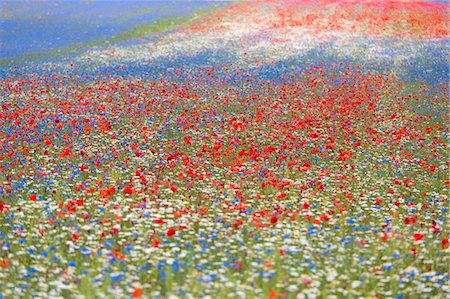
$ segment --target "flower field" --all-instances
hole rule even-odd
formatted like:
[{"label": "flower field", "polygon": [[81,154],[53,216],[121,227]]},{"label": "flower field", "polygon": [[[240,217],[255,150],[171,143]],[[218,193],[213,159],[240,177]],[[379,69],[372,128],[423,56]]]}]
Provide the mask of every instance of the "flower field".
[{"label": "flower field", "polygon": [[295,0],[224,3],[174,26],[160,27],[108,44],[98,44],[50,58],[2,64],[0,74],[0,298],[411,298],[444,298],[449,296],[449,192],[448,99],[449,73],[448,43],[450,35],[447,4],[436,1]]}]

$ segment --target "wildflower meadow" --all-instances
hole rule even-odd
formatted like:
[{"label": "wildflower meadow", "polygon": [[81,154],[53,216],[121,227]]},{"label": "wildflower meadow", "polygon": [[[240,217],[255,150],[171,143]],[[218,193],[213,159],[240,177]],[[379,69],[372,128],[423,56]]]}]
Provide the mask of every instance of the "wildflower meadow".
[{"label": "wildflower meadow", "polygon": [[[268,1],[82,2],[3,2],[0,15],[2,34],[0,74],[0,298],[396,298],[449,298],[449,283],[449,57],[449,6],[445,1],[391,0],[312,0]],[[33,31],[43,29],[42,37]]]}]

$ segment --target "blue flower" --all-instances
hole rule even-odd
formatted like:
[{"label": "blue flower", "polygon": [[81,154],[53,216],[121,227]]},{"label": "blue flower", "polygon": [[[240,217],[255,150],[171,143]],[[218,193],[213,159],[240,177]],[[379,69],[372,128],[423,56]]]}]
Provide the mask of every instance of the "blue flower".
[{"label": "blue flower", "polygon": [[123,278],[124,274],[125,273],[113,273],[115,274],[110,274],[110,280],[113,282],[118,282]]},{"label": "blue flower", "polygon": [[167,272],[163,271],[161,271],[159,275],[160,279],[165,279],[167,276]]}]

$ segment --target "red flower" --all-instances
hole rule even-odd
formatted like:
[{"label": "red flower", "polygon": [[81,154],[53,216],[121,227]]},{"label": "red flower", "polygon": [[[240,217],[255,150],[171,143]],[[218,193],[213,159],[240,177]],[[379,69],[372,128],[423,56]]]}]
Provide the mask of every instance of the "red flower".
[{"label": "red flower", "polygon": [[310,169],[311,167],[310,163],[309,162],[305,162],[305,163],[297,169],[300,171],[306,171]]},{"label": "red flower", "polygon": [[279,195],[275,198],[279,200],[284,198],[288,196],[287,195],[286,193],[283,193]]},{"label": "red flower", "polygon": [[115,192],[115,188],[114,187],[110,187],[107,191],[107,196],[112,196]]},{"label": "red flower", "polygon": [[133,192],[131,186],[130,188],[129,186],[125,188],[123,192],[124,192],[124,194],[128,195],[132,195]]},{"label": "red flower", "polygon": [[320,216],[320,220],[324,221],[328,221],[330,220],[330,216],[327,214],[321,214]]},{"label": "red flower", "polygon": [[273,224],[277,223],[278,219],[279,218],[275,215],[273,215],[270,220],[271,223]]},{"label": "red flower", "polygon": [[268,296],[270,299],[275,298],[276,298],[277,294],[278,293],[274,290],[271,290],[268,295]]},{"label": "red flower", "polygon": [[132,295],[133,298],[140,298],[143,294],[143,289],[141,288],[137,288],[133,290]]},{"label": "red flower", "polygon": [[449,247],[449,239],[447,238],[443,238],[445,239],[442,239],[441,243],[442,249],[445,249]]},{"label": "red flower", "polygon": [[36,201],[37,199],[37,195],[35,194],[33,194],[29,196],[29,199],[32,201]]},{"label": "red flower", "polygon": [[411,187],[414,186],[414,181],[408,178],[406,178],[404,182],[407,187]]},{"label": "red flower", "polygon": [[60,156],[62,158],[69,156],[71,151],[70,148],[64,148],[61,153]]},{"label": "red flower", "polygon": [[10,265],[9,261],[5,258],[2,258],[0,261],[0,267],[4,269],[8,268]]},{"label": "red flower", "polygon": [[83,184],[77,184],[75,187],[75,189],[77,192],[86,188],[84,186]]},{"label": "red flower", "polygon": [[265,148],[264,146],[264,151],[270,153],[272,153],[276,151],[276,148],[275,148],[271,146],[266,146]]},{"label": "red flower", "polygon": [[424,235],[420,233],[415,233],[413,236],[414,240],[417,241],[422,240],[424,237]]},{"label": "red flower", "polygon": [[166,234],[169,238],[170,237],[176,234],[176,230],[173,228],[169,228],[171,229],[167,230]]}]

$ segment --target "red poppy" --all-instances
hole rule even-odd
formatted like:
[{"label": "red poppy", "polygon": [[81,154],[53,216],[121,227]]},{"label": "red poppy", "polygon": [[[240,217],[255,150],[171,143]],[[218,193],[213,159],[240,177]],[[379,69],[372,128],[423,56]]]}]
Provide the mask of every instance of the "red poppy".
[{"label": "red poppy", "polygon": [[128,195],[132,195],[133,191],[131,187],[127,186],[124,190],[124,192],[123,190],[124,194]]},{"label": "red poppy", "polygon": [[171,237],[176,234],[176,230],[173,228],[171,228],[167,230],[166,235],[169,237]]},{"label": "red poppy", "polygon": [[135,288],[132,293],[133,294],[131,294],[133,298],[140,298],[143,294],[144,293],[142,288]]},{"label": "red poppy", "polygon": [[152,242],[151,246],[155,248],[158,248],[159,246],[159,240],[155,238]]},{"label": "red poppy", "polygon": [[424,237],[424,235],[420,233],[415,233],[413,236],[413,237],[415,241],[419,241],[423,239]]},{"label": "red poppy", "polygon": [[442,238],[441,245],[442,249],[445,249],[449,247],[449,240],[448,238],[444,238],[443,240]]},{"label": "red poppy", "polygon": [[286,193],[283,193],[279,195],[275,198],[279,200],[284,198],[288,196],[287,195]]},{"label": "red poppy", "polygon": [[9,267],[10,265],[9,261],[6,258],[2,258],[0,261],[0,267],[4,269]]},{"label": "red poppy", "polygon": [[268,296],[270,299],[278,297],[277,296],[277,292],[275,290],[271,290],[268,294]]}]

